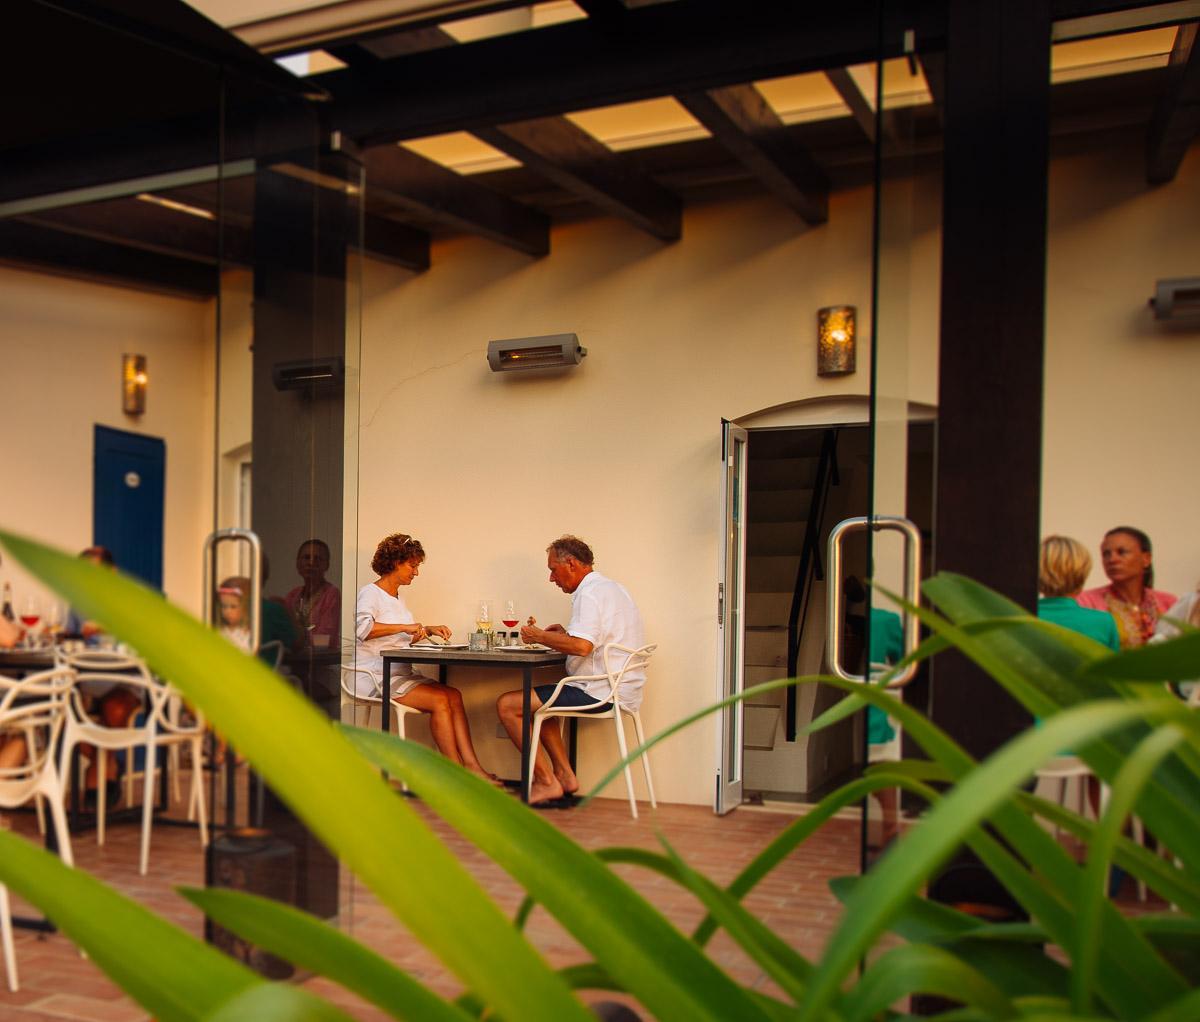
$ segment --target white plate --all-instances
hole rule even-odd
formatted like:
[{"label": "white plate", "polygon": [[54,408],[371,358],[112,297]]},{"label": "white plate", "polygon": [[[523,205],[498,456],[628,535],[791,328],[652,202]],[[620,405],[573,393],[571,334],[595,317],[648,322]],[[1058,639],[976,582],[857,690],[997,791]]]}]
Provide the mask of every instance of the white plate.
[{"label": "white plate", "polygon": [[551,648],[545,645],[538,643],[526,645],[493,647],[495,651],[522,652],[554,652]]},{"label": "white plate", "polygon": [[422,641],[422,642],[411,644],[409,648],[420,650],[456,650],[469,648],[467,643],[449,643],[442,645]]}]

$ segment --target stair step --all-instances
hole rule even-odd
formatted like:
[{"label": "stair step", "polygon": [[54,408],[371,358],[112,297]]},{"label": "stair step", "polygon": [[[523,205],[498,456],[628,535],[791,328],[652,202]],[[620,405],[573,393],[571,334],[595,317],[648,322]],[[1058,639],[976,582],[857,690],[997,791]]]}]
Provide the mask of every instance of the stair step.
[{"label": "stair step", "polygon": [[793,593],[800,560],[799,553],[779,555],[749,555],[746,560],[746,589],[757,593]]},{"label": "stair step", "polygon": [[747,552],[749,556],[799,555],[804,541],[805,527],[803,523],[785,522],[781,523],[759,523],[749,530],[747,537]]},{"label": "stair step", "polygon": [[749,523],[784,522],[800,523],[801,530],[811,507],[813,490],[804,488],[792,488],[788,489],[776,489],[750,490],[747,501],[747,515]]},{"label": "stair step", "polygon": [[816,457],[808,458],[751,460],[748,469],[748,486],[751,491],[789,490],[811,488],[814,483],[819,462]]}]

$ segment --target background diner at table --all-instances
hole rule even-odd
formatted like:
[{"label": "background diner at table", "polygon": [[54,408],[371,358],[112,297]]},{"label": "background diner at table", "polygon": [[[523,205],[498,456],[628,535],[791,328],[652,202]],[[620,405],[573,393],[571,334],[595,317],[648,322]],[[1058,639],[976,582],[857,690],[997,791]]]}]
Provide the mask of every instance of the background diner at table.
[{"label": "background diner at table", "polygon": [[[594,570],[594,555],[589,545],[577,536],[565,535],[551,543],[546,552],[549,581],[573,598],[570,623],[538,627],[532,615],[521,631],[522,642],[537,643],[567,654],[566,669],[571,676],[605,675],[604,647],[613,643],[635,651],[645,646],[644,626],[639,610],[625,587]],[[550,717],[542,724],[529,799],[531,804],[559,799],[576,792],[580,785],[571,764],[558,721]],[[571,682],[558,691],[555,706],[601,710],[609,707],[609,682],[605,679]],[[522,747],[523,691],[516,690],[503,693],[497,701],[497,715],[515,746]],[[623,675],[618,697],[622,705],[634,710],[640,705],[645,677],[644,669],[632,668]],[[550,700],[556,685],[539,685],[530,694],[534,712]]]},{"label": "background diner at table", "polygon": [[[381,683],[383,668],[382,651],[390,647],[406,646],[432,635],[448,641],[452,630],[444,624],[425,625],[417,621],[400,593],[401,587],[410,586],[418,576],[426,555],[421,542],[407,534],[397,533],[385,537],[377,547],[370,566],[379,577],[360,589],[356,601],[355,638],[355,667],[368,670],[377,684]],[[409,664],[403,664],[392,670],[391,699],[428,715],[433,742],[442,755],[494,783],[497,778],[480,764],[472,740],[469,722],[460,690],[415,672]],[[374,694],[365,690],[368,680],[356,672],[356,690],[365,697]]]}]

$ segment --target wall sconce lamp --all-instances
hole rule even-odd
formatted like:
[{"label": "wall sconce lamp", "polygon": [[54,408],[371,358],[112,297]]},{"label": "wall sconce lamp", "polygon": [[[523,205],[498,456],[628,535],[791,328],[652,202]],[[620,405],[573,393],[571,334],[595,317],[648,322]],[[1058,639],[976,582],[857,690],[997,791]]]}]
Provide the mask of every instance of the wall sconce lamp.
[{"label": "wall sconce lamp", "polygon": [[1187,317],[1192,319],[1200,313],[1200,277],[1166,279],[1156,281],[1155,294],[1148,302],[1153,311],[1155,319],[1162,320]]},{"label": "wall sconce lamp", "polygon": [[556,368],[571,368],[577,366],[587,353],[587,349],[580,347],[576,333],[561,334],[493,341],[488,344],[487,360],[493,372],[517,371]]},{"label": "wall sconce lamp", "polygon": [[135,416],[145,413],[148,377],[146,368],[147,362],[146,355],[122,354],[122,410],[127,415]]},{"label": "wall sconce lamp", "polygon": [[823,376],[851,374],[856,371],[856,307],[845,305],[820,308],[817,314],[818,333],[817,368],[818,375]]}]

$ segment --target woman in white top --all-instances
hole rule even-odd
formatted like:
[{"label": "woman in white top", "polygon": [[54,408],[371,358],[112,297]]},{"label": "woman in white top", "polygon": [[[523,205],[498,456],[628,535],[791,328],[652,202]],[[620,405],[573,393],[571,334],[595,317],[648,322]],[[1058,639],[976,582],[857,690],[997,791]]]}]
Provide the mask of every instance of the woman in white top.
[{"label": "woman in white top", "polygon": [[[400,587],[410,585],[418,575],[426,554],[419,541],[405,534],[393,534],[383,539],[376,548],[371,567],[380,576],[358,592],[356,607],[356,666],[367,668],[381,684],[383,665],[381,651],[385,648],[412,644],[431,635],[449,639],[452,631],[445,625],[424,625],[416,621],[399,593]],[[475,753],[461,693],[451,686],[438,683],[412,671],[411,665],[398,665],[392,669],[391,696],[394,701],[430,714],[430,729],[435,745],[442,754],[477,774],[494,781],[495,777],[482,767]],[[363,690],[367,680],[356,674],[356,686],[362,695],[374,694]]]}]

